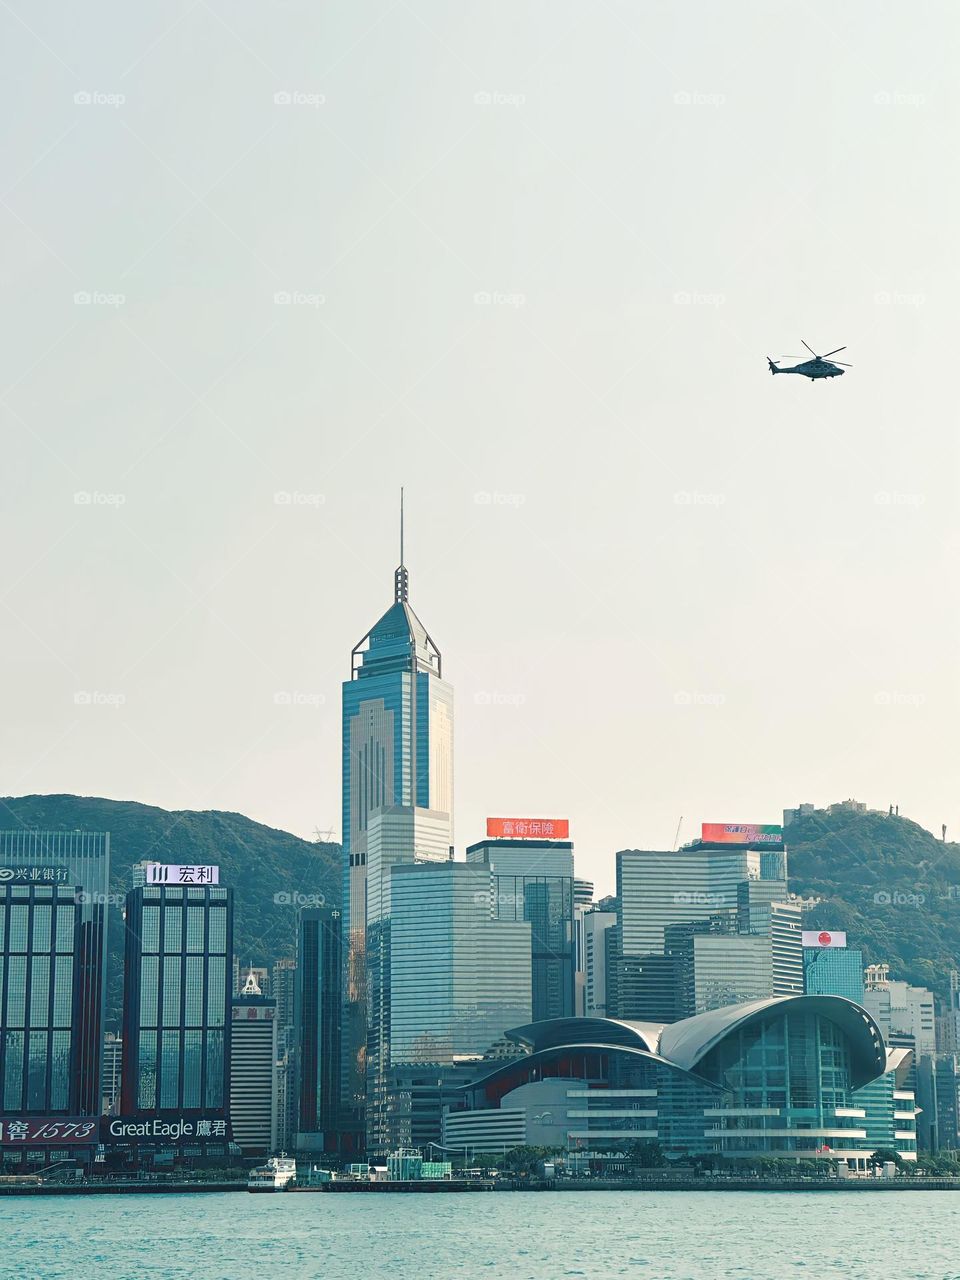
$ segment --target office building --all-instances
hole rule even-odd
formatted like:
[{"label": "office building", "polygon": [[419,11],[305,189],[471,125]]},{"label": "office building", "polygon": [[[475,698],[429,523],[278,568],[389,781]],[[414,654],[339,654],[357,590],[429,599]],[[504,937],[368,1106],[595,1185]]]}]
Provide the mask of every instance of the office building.
[{"label": "office building", "polygon": [[769,936],[739,932],[736,911],[720,912],[701,921],[666,926],[665,945],[668,955],[677,962],[678,1017],[688,1017],[727,1005],[743,1004],[773,995],[773,959]]},{"label": "office building", "polygon": [[453,688],[442,679],[442,655],[409,604],[408,573],[404,563],[401,514],[401,561],[394,578],[394,604],[352,650],[351,675],[342,690],[342,819],[344,874],[343,901],[344,979],[342,1104],[361,1115],[365,1098],[367,1018],[366,909],[368,838],[371,817],[381,808],[419,809],[438,816],[440,844],[448,849],[453,840]]},{"label": "office building", "polygon": [[[858,1007],[839,997],[801,995],[771,998],[710,1011],[666,1026],[586,1018],[537,1023],[512,1029],[508,1035],[526,1048],[527,1056],[494,1068],[465,1087],[444,1113],[444,1143],[474,1152],[499,1152],[519,1144],[555,1146],[601,1162],[611,1149],[621,1152],[634,1142],[657,1142],[669,1157],[683,1160],[702,1155],[722,1156],[731,1161],[769,1157],[803,1161],[827,1159],[865,1171],[884,1123],[885,1142],[909,1161],[917,1157],[910,1101],[898,1097],[895,1068],[891,1069],[878,1026]],[[887,1098],[886,1112],[872,1116],[857,1101],[857,1093],[878,1081]]]},{"label": "office building", "polygon": [[574,881],[574,950],[575,1012],[576,1016],[583,1016],[586,1010],[586,958],[584,928],[584,917],[593,907],[594,883],[578,877]]},{"label": "office building", "polygon": [[582,923],[584,965],[584,1007],[581,1016],[603,1017],[607,1015],[607,1002],[606,963],[607,949],[605,938],[607,931],[616,927],[616,912],[597,908],[584,913]]},{"label": "office building", "polygon": [[122,1039],[109,1031],[104,1038],[101,1076],[102,1114],[116,1114],[119,1110],[122,1075]]},{"label": "office building", "polygon": [[952,1052],[923,1057],[919,1062],[917,1097],[920,1110],[918,1117],[918,1143],[921,1148],[931,1152],[960,1150],[960,1056]]},{"label": "office building", "polygon": [[352,1113],[341,1116],[340,1094],[341,1072],[341,1043],[342,915],[337,909],[323,908],[305,908],[299,912],[297,962],[295,972],[295,1071],[287,1079],[287,1088],[296,1102],[297,1150],[349,1154],[362,1147],[362,1137]]},{"label": "office building", "polygon": [[668,925],[696,921],[718,911],[736,909],[739,883],[751,878],[760,879],[760,850],[747,847],[703,847],[699,844],[675,851],[627,850],[616,854],[620,941],[623,956],[664,952],[664,930]]},{"label": "office building", "polygon": [[494,918],[504,921],[528,921],[531,926],[531,983],[534,1020],[573,1016],[576,1012],[575,880],[573,873],[573,846],[569,841],[488,839],[467,847],[466,856],[468,864],[488,866],[492,875],[492,897]]},{"label": "office building", "polygon": [[531,963],[531,927],[529,922],[496,920],[491,911],[492,875],[488,864],[447,862],[396,863],[389,870],[389,913],[371,929],[371,944],[378,960],[370,972],[380,975],[373,989],[376,1000],[371,1017],[368,1063],[367,1130],[368,1155],[382,1155],[389,1145],[392,1115],[401,1104],[402,1082],[396,1069],[408,1065],[435,1064],[450,1067],[480,1059],[515,1021],[515,1010],[532,1010]]},{"label": "office building", "polygon": [[276,1003],[276,1016],[278,1040],[278,1054],[281,1058],[288,1048],[294,1045],[296,961],[294,957],[283,957],[274,963],[271,973],[271,993]]},{"label": "office building", "polygon": [[[127,894],[124,981],[122,1112],[127,1116],[185,1112],[223,1120],[228,1116],[231,1014],[231,995],[228,966],[232,955],[233,911],[232,890],[218,885],[197,887],[162,884],[133,889]],[[215,1136],[223,1143],[224,1131],[219,1122]]]},{"label": "office building", "polygon": [[[0,832],[0,1116],[4,1162],[15,1165],[31,1161],[34,1151],[40,1164],[51,1156],[47,1140],[30,1136],[30,1150],[23,1150],[23,1140],[6,1145],[10,1122],[20,1126],[14,1134],[35,1128],[34,1117],[98,1117],[102,1109],[101,1075],[110,840],[107,833],[18,831]],[[70,1150],[75,1159],[92,1159],[93,1146]]]},{"label": "office building", "polygon": [[917,1059],[934,1055],[937,1051],[934,996],[931,991],[889,978],[889,966],[885,964],[868,965],[865,971],[865,989],[863,1003],[881,1028],[888,1043],[898,1036],[910,1037],[915,1048]]},{"label": "office building", "polygon": [[618,953],[616,929],[610,928],[604,937],[608,945],[606,961],[606,1016],[630,1021],[675,1022],[682,1014],[679,964],[677,956],[657,953],[652,953],[642,956],[623,956]]},{"label": "office building", "polygon": [[277,1051],[276,1001],[262,993],[253,969],[248,972],[239,994],[233,997],[230,1048],[230,1089],[229,1112],[233,1140],[244,1157],[264,1157],[276,1151],[278,1142]]},{"label": "office building", "polygon": [[860,949],[835,946],[803,947],[804,989],[809,994],[832,994],[842,996],[859,1004],[864,1005],[863,953]]}]

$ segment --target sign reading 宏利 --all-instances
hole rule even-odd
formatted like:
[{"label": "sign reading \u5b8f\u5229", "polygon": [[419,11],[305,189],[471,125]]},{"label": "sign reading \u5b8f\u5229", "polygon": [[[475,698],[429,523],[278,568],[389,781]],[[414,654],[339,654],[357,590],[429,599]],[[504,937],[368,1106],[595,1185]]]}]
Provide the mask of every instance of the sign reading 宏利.
[{"label": "sign reading \u5b8f\u5229", "polygon": [[770,843],[780,844],[784,838],[781,825],[702,823],[702,840],[707,843],[747,844]]},{"label": "sign reading \u5b8f\u5229", "polygon": [[181,865],[151,863],[146,866],[146,885],[219,885],[219,866]]},{"label": "sign reading \u5b8f\u5229", "polygon": [[0,867],[0,883],[24,883],[61,884],[70,882],[70,869],[64,866],[30,865],[32,866],[12,866]]},{"label": "sign reading \u5b8f\u5229", "polygon": [[37,1145],[67,1145],[77,1143],[96,1143],[99,1139],[99,1118],[83,1117],[2,1117],[0,1121],[0,1145],[8,1146],[24,1144]]},{"label": "sign reading \u5b8f\u5229", "polygon": [[839,931],[815,930],[809,931],[803,930],[802,935],[802,947],[807,948],[845,948],[847,944],[847,935],[845,931]]},{"label": "sign reading \u5b8f\u5229", "polygon": [[488,817],[486,824],[487,838],[558,839],[569,839],[569,819],[547,819],[501,818]]}]

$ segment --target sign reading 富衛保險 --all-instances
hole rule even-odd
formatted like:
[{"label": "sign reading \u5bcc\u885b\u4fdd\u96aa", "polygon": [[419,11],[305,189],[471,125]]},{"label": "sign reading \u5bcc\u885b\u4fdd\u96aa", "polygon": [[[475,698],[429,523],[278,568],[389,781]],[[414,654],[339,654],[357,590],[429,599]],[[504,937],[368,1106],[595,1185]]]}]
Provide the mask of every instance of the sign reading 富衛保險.
[{"label": "sign reading \u5bcc\u885b\u4fdd\u96aa", "polygon": [[569,838],[569,819],[554,819],[503,818],[488,817],[486,821],[486,833],[488,838],[509,839],[513,838],[528,839],[552,839],[565,840]]}]

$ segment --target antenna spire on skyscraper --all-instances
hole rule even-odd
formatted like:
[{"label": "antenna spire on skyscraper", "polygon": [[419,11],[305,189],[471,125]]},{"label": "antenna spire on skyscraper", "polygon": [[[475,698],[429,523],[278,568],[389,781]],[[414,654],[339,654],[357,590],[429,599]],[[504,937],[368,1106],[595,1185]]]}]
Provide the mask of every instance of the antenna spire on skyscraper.
[{"label": "antenna spire on skyscraper", "polygon": [[404,561],[404,488],[401,486],[400,495],[400,562],[395,574],[395,603],[405,603],[408,599],[408,575]]}]

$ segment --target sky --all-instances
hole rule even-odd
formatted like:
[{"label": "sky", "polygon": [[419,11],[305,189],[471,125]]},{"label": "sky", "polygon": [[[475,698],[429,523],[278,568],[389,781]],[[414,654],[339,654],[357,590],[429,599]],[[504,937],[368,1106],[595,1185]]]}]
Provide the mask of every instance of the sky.
[{"label": "sky", "polygon": [[[482,836],[484,816],[569,817],[579,873],[612,891],[615,850],[693,839],[701,821],[778,822],[783,806],[855,797],[957,836],[958,463],[954,336],[958,282],[958,13],[954,5],[631,3],[620,0],[334,0],[177,0],[142,4],[3,1],[3,114],[2,503],[0,794],[75,792],[180,808],[232,810],[301,835],[340,833],[340,692],[352,647],[391,603],[399,485],[405,485],[411,602],[440,647],[456,696],[456,840],[460,848]],[[832,382],[770,376],[765,358],[804,354],[802,339],[854,366]]]}]

